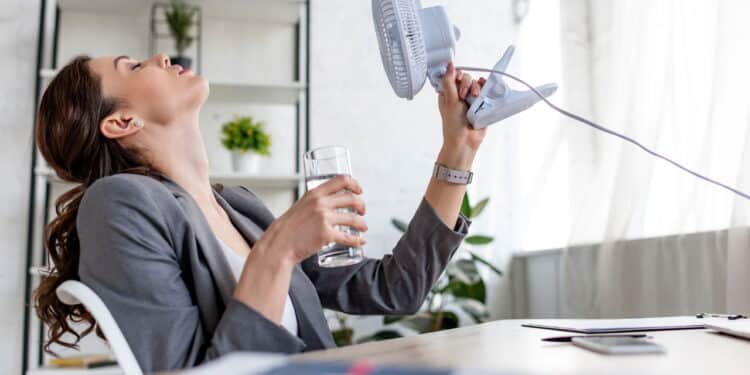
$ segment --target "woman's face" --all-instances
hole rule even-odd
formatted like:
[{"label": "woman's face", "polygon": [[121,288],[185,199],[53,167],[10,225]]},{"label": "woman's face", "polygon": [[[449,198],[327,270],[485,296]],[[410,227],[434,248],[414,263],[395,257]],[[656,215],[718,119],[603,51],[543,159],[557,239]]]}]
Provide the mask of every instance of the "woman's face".
[{"label": "woman's face", "polygon": [[162,53],[143,61],[137,61],[125,56],[96,58],[89,62],[90,69],[101,78],[102,91],[105,96],[117,98],[123,100],[130,115],[137,117],[147,123],[170,124],[179,116],[187,112],[192,112],[200,108],[208,96],[208,83],[206,79],[196,75],[190,69],[184,69],[178,65],[171,65],[168,57]]}]

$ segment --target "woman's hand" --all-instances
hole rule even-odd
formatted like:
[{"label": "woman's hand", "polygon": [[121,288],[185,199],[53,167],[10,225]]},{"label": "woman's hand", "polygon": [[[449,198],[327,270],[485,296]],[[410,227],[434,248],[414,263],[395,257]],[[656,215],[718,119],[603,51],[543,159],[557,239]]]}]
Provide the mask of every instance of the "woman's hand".
[{"label": "woman's hand", "polygon": [[454,169],[470,170],[475,155],[485,136],[486,128],[478,129],[473,129],[469,123],[466,114],[469,107],[465,101],[467,96],[478,96],[485,81],[483,77],[476,81],[469,74],[456,71],[454,66],[451,62],[443,79],[443,90],[439,95],[439,107],[443,124],[443,145],[438,158],[438,162]]},{"label": "woman's hand", "polygon": [[[366,232],[368,228],[362,216],[365,212],[365,203],[359,196],[362,192],[361,186],[353,177],[341,175],[334,178],[307,192],[290,209],[271,224],[263,235],[253,247],[253,251],[257,250],[266,252],[275,257],[279,257],[286,263],[296,264],[313,255],[321,248],[333,242],[354,247],[361,247],[366,242],[363,238],[337,230],[336,226],[341,225],[351,227],[361,232]],[[353,210],[357,213],[342,212],[337,209],[348,208]]]},{"label": "woman's hand", "polygon": [[[362,216],[365,212],[365,205],[358,196],[363,191],[357,181],[348,176],[337,176],[304,194],[288,211],[273,222],[253,245],[233,295],[239,301],[251,307],[276,324],[280,324],[291,280],[291,276],[294,265],[316,253],[320,248],[333,242],[358,247],[364,245],[365,241],[360,237],[338,231],[334,226],[343,225],[351,227],[363,232],[367,231],[367,227]],[[353,209],[356,213],[339,212],[340,207]]]}]

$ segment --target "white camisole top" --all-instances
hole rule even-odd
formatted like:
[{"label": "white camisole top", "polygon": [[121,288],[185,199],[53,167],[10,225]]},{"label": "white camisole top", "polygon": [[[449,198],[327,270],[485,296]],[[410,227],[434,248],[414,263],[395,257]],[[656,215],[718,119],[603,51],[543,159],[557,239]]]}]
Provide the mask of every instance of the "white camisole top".
[{"label": "white camisole top", "polygon": [[[246,257],[241,256],[225,243],[220,238],[216,237],[220,244],[221,244],[224,255],[228,262],[232,271],[235,280],[238,281],[242,271],[243,270]],[[292,335],[297,336],[298,334],[298,327],[295,310],[288,294],[287,293],[281,324],[284,328],[288,330]]]}]

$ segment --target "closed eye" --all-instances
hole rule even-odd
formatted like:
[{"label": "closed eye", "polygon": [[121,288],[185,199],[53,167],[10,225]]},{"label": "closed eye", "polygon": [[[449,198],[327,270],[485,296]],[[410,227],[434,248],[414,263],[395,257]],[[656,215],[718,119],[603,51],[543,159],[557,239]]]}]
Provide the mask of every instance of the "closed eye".
[{"label": "closed eye", "polygon": [[131,66],[131,70],[134,71],[142,66],[141,63],[136,63]]}]

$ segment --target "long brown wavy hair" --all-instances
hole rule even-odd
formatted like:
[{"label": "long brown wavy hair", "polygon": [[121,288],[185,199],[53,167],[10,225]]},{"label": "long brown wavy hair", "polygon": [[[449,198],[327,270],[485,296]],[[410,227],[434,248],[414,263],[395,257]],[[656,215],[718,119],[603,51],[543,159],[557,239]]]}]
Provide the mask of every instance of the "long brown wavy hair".
[{"label": "long brown wavy hair", "polygon": [[[55,203],[56,216],[44,229],[44,244],[49,260],[49,269],[42,277],[40,285],[34,292],[34,306],[40,319],[48,325],[48,339],[43,348],[49,353],[51,344],[58,344],[65,347],[76,348],[79,340],[96,329],[97,336],[104,337],[92,315],[81,305],[69,306],[61,302],[56,295],[56,288],[66,280],[79,280],[78,269],[80,248],[76,225],[76,218],[81,200],[88,187],[100,178],[119,173],[134,173],[151,175],[153,171],[137,150],[123,146],[118,141],[107,138],[98,130],[102,120],[126,104],[119,99],[103,96],[100,77],[89,68],[90,57],[80,56],[61,69],[48,86],[40,102],[35,129],[36,144],[43,157],[61,179],[78,185],[60,196]],[[70,323],[82,323],[87,326],[77,333]],[[71,335],[69,340],[62,337],[67,333]]]}]

